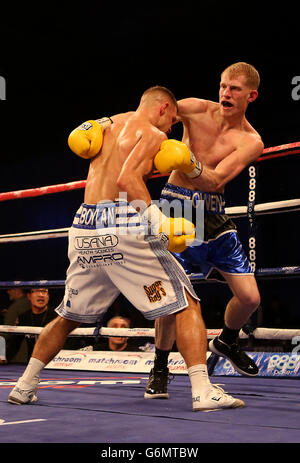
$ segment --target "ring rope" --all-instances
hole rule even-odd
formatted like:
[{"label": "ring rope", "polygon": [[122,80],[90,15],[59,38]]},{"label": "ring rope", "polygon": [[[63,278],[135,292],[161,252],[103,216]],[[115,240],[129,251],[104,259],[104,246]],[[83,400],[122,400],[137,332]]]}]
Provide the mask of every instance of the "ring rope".
[{"label": "ring rope", "polygon": [[[80,180],[67,183],[21,190],[8,192],[0,193],[0,201],[6,201],[8,200],[26,198],[40,196],[67,191],[71,191],[77,189],[83,189],[86,185],[86,180]],[[283,157],[292,154],[296,154],[300,153],[300,149],[298,150],[295,148],[300,148],[300,142],[295,142],[289,144],[281,145],[274,147],[267,148],[263,150],[262,156],[257,159],[257,163],[263,161],[276,157]],[[161,174],[156,170],[150,178],[165,177],[170,174]]]},{"label": "ring rope", "polygon": [[8,192],[0,193],[0,201],[5,201],[15,199],[27,198],[39,196],[67,191],[84,188],[86,185],[86,180],[82,181],[75,181],[67,183],[41,187],[27,189]]},{"label": "ring rope", "polygon": [[[68,335],[72,337],[78,336],[93,337],[97,336],[110,337],[155,337],[155,328],[122,328],[93,327],[89,328],[76,328]],[[261,328],[260,328],[256,328],[250,335],[241,330],[238,336],[242,339],[246,339],[253,336],[255,339],[274,340],[291,340],[299,335],[300,338],[300,330],[294,329]],[[9,325],[0,325],[0,333],[21,334],[39,335],[44,327],[17,326]],[[222,331],[222,329],[207,329],[207,338],[212,339],[219,335]]]},{"label": "ring rope", "polygon": [[31,241],[43,239],[55,238],[68,237],[69,228],[62,228],[60,229],[44,230],[29,232],[9,234],[0,235],[0,243],[19,242],[27,241]]},{"label": "ring rope", "polygon": [[[15,242],[30,241],[42,239],[56,238],[67,237],[68,235],[69,228],[63,228],[59,229],[53,229],[19,233],[7,234],[0,235],[0,244],[3,243]],[[258,204],[254,206],[254,210],[257,215],[261,214],[261,215],[277,213],[292,212],[300,210],[300,198],[298,199],[294,199]],[[236,218],[239,217],[247,216],[247,206],[236,206],[225,208],[225,213],[228,215]]]},{"label": "ring rope", "polygon": [[298,148],[300,148],[300,142],[294,142],[290,143],[267,148],[264,149],[262,155],[259,159],[265,159],[265,155],[281,151],[285,151],[287,153],[282,153],[283,157],[284,155],[288,155],[295,152],[294,150]]},{"label": "ring rope", "polygon": [[[63,192],[68,191],[85,188],[86,184],[86,180],[82,180],[78,181],[75,181],[67,183],[40,187],[21,190],[0,193],[0,201],[5,201],[9,200],[18,199],[28,198]],[[157,171],[150,177],[153,178],[164,177],[168,174],[161,174]]]},{"label": "ring rope", "polygon": [[[34,280],[26,281],[17,280],[13,281],[0,281],[0,288],[3,289],[14,287],[20,287],[24,288],[29,287],[50,287],[57,288],[65,286],[65,280]],[[300,266],[289,266],[291,267],[264,268],[256,270],[255,275],[258,278],[262,278],[270,276],[281,276],[292,275],[296,276],[300,275]],[[205,280],[204,274],[200,273],[194,273],[189,276],[190,280],[195,283],[202,280],[208,282],[211,280]],[[211,281],[216,282],[216,279]]]},{"label": "ring rope", "polygon": [[267,155],[264,155],[264,156],[257,159],[256,162],[260,162],[271,159],[278,158],[289,155],[298,154],[300,153],[300,150],[295,150],[282,154],[284,153],[279,153]]}]

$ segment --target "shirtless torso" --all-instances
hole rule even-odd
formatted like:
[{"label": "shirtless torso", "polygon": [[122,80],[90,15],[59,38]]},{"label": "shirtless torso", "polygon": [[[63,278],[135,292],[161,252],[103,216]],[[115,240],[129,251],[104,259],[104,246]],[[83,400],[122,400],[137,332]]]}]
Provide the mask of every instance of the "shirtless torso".
[{"label": "shirtless torso", "polygon": [[263,144],[260,136],[243,115],[235,125],[224,119],[221,104],[209,101],[189,98],[179,101],[180,117],[184,125],[183,142],[187,144],[196,157],[202,164],[204,168],[201,176],[196,179],[191,179],[179,171],[173,171],[169,179],[169,183],[194,190],[224,193],[225,185],[242,171],[247,165],[255,160],[262,152]]},{"label": "shirtless torso", "polygon": [[113,124],[106,130],[103,145],[100,153],[91,161],[86,185],[84,202],[88,204],[96,204],[100,201],[107,200],[113,201],[118,198],[121,191],[126,191],[128,196],[128,201],[137,200],[143,200],[148,206],[151,202],[151,198],[144,182],[153,170],[153,160],[163,140],[167,139],[166,134],[150,123],[149,120],[139,115],[135,112],[129,112],[111,117]]}]

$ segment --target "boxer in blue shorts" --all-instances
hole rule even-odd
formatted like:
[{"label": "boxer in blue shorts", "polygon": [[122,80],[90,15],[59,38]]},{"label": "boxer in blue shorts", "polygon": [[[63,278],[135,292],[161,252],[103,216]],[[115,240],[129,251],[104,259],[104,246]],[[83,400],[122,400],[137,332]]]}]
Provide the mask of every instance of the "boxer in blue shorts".
[{"label": "boxer in blue shorts", "polygon": [[[223,329],[220,335],[209,343],[209,348],[212,352],[227,358],[239,373],[253,377],[258,374],[258,368],[251,358],[240,349],[237,342],[239,331],[260,304],[260,297],[255,278],[238,237],[235,224],[224,212],[224,187],[245,168],[259,157],[263,150],[263,143],[260,136],[245,118],[246,108],[257,98],[260,79],[258,72],[253,66],[243,62],[239,62],[232,65],[223,71],[221,77],[218,103],[196,98],[188,98],[179,101],[178,120],[183,123],[183,141],[190,149],[197,165],[198,171],[193,174],[179,170],[176,162],[166,162],[165,158],[157,159],[156,166],[161,173],[172,172],[161,194],[162,202],[176,199],[192,202],[193,209],[196,210],[197,200],[204,200],[205,207],[204,216],[204,237],[201,243],[194,242],[187,250],[175,255],[188,273],[202,271],[207,279],[217,276],[226,282],[234,295],[226,306]],[[154,364],[146,387],[145,398],[168,398],[167,386],[168,380],[168,356],[175,339],[175,327],[173,321],[166,316],[155,321],[156,335],[155,339],[156,351]]]},{"label": "boxer in blue shorts", "polygon": [[[224,195],[219,193],[213,193],[190,190],[167,183],[162,191],[160,199],[162,204],[166,201],[171,202],[175,199],[181,201],[184,208],[184,202],[189,198],[192,202],[193,210],[200,206],[200,201],[204,201],[204,236],[200,243],[195,239],[193,244],[181,253],[175,253],[176,257],[188,274],[202,272],[204,279],[216,279],[222,281],[226,281],[219,271],[220,270],[225,273],[232,274],[243,274],[252,275],[251,266],[238,237],[236,225],[225,213],[225,204]],[[195,214],[193,214],[194,218],[194,225],[196,220]]]}]

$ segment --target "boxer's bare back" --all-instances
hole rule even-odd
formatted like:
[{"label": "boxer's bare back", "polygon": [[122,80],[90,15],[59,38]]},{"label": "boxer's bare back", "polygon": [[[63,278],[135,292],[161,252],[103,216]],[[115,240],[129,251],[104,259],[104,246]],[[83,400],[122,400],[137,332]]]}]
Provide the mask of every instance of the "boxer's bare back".
[{"label": "boxer's bare back", "polygon": [[113,124],[106,129],[103,145],[101,151],[91,162],[88,175],[84,199],[85,203],[92,204],[105,200],[114,201],[122,190],[122,171],[126,172],[127,182],[132,181],[131,187],[126,186],[129,201],[133,199],[141,199],[150,204],[151,199],[144,183],[147,177],[150,176],[153,170],[153,160],[163,140],[167,138],[165,133],[164,133],[153,125],[147,119],[140,116],[135,112],[122,113],[112,117]]}]

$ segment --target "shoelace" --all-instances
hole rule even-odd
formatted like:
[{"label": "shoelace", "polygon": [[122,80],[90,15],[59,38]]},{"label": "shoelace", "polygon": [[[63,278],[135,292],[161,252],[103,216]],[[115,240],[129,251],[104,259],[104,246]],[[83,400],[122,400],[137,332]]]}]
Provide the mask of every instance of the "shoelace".
[{"label": "shoelace", "polygon": [[222,395],[223,395],[227,394],[225,390],[218,384],[212,384],[212,388],[217,390],[217,392],[221,394]]}]

